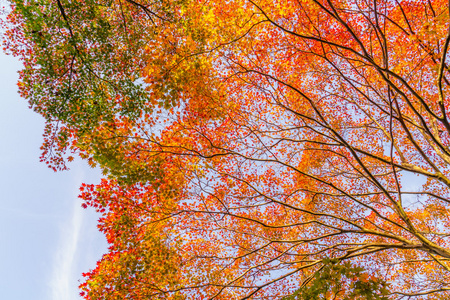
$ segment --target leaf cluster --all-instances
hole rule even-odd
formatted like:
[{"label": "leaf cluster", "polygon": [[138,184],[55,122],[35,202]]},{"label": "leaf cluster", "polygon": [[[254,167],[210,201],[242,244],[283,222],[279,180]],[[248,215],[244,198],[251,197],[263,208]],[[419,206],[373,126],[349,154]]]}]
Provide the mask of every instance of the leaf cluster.
[{"label": "leaf cluster", "polygon": [[296,291],[291,295],[283,298],[283,300],[304,300],[327,299],[334,299],[351,300],[355,299],[376,300],[387,300],[390,293],[388,289],[388,284],[380,278],[376,278],[367,274],[367,271],[363,268],[358,266],[354,266],[349,262],[342,263],[337,260],[327,258],[322,261],[323,265],[314,275],[311,279],[309,283]]}]

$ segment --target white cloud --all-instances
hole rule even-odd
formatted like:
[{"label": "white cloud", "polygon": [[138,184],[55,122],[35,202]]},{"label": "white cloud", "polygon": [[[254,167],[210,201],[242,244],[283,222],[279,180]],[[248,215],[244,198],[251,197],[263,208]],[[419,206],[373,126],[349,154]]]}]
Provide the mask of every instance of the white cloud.
[{"label": "white cloud", "polygon": [[[80,299],[77,284],[78,286],[78,280],[80,274],[77,274],[78,267],[77,260],[77,253],[80,242],[80,236],[84,219],[84,212],[77,198],[78,190],[73,195],[73,204],[71,216],[64,224],[61,230],[61,236],[54,260],[53,265],[52,276],[50,282],[52,300],[65,300]],[[81,180],[76,180],[75,186],[78,188]],[[75,176],[79,178],[83,176]]]}]

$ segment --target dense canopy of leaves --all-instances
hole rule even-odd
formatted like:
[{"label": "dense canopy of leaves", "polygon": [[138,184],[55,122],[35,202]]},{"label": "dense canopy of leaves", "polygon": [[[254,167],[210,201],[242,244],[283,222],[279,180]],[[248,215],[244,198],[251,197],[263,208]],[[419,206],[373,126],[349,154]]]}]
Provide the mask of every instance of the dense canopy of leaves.
[{"label": "dense canopy of leaves", "polygon": [[74,153],[102,168],[106,177],[97,185],[82,185],[81,199],[103,214],[98,224],[110,243],[109,251],[86,276],[80,292],[87,299],[266,299],[328,297],[335,299],[446,299],[450,297],[450,199],[450,133],[449,112],[450,72],[447,61],[450,38],[449,3],[441,0],[370,1],[362,0],[80,0],[15,0],[8,17],[4,48],[24,61],[19,84],[21,94],[47,121],[42,158],[54,169],[64,169]]}]

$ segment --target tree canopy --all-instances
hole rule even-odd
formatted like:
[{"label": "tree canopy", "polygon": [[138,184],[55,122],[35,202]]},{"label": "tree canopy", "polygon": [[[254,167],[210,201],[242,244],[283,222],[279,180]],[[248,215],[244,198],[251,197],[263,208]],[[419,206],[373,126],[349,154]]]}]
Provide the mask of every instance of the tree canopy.
[{"label": "tree canopy", "polygon": [[98,222],[111,247],[94,269],[86,273],[80,294],[86,299],[283,299],[425,299],[446,299],[450,297],[450,198],[450,71],[447,63],[450,34],[449,2],[438,0],[174,0],[12,0],[3,43],[6,51],[20,57],[24,64],[19,84],[21,96],[29,101],[30,107],[47,119],[42,158],[53,170],[64,170],[75,154],[103,170],[104,177],[98,185],[82,185],[80,198],[103,215]]}]

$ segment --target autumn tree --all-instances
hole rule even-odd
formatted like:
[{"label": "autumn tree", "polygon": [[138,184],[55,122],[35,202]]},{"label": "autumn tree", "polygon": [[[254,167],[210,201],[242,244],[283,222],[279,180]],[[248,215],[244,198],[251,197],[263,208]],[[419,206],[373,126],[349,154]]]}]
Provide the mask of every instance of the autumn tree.
[{"label": "autumn tree", "polygon": [[[20,57],[24,64],[19,85],[21,94],[47,121],[42,158],[54,169],[64,169],[75,154],[102,168],[106,177],[98,185],[82,185],[82,199],[103,214],[98,224],[111,246],[94,270],[86,273],[81,294],[87,299],[276,299],[328,293],[328,285],[336,300],[357,295],[363,299],[446,299],[450,297],[449,191],[450,179],[449,67],[447,61],[450,39],[449,2],[437,0],[408,1],[324,0],[181,0],[177,1],[91,0],[75,1],[13,0],[4,43],[6,50]],[[324,276],[323,270],[344,276]]]}]

